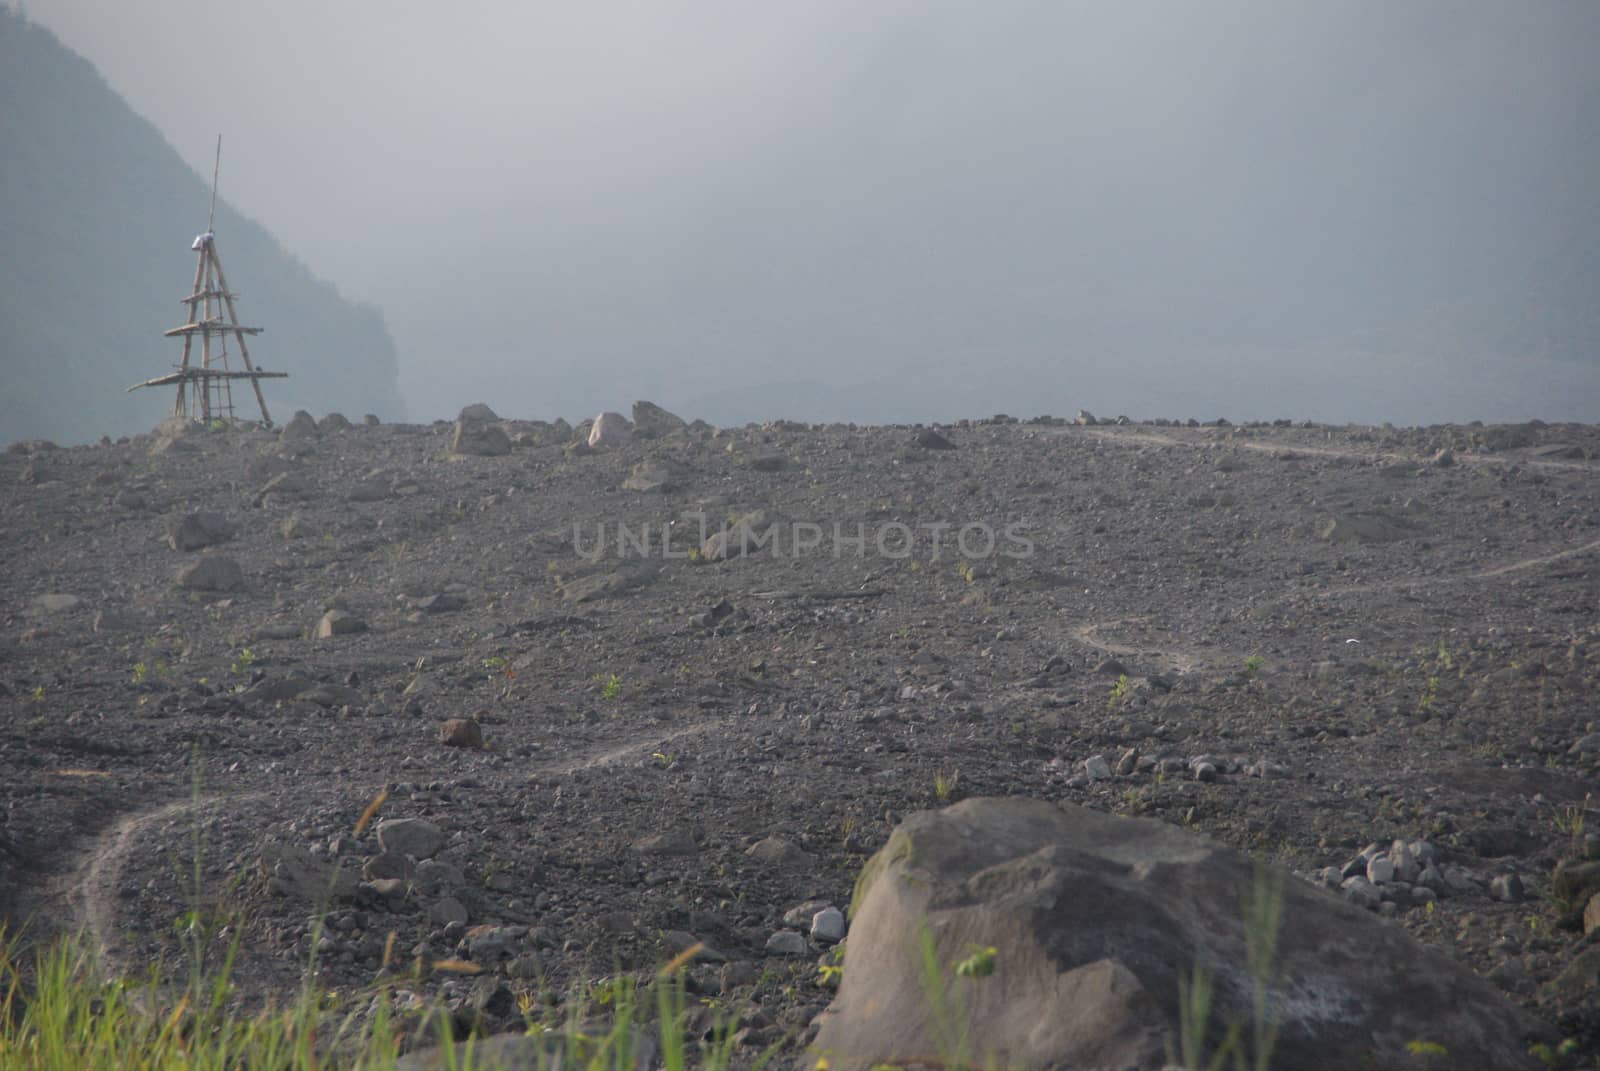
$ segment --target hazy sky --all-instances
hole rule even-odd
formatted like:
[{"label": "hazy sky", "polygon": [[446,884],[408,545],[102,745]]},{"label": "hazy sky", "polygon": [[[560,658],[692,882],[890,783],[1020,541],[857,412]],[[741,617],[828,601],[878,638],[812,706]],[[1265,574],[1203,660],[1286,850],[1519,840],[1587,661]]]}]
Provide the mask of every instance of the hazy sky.
[{"label": "hazy sky", "polygon": [[1600,229],[1595,177],[1600,158],[1600,3],[1434,0],[1350,2],[974,3],[963,0],[577,3],[29,0],[21,8],[86,57],[203,174],[223,132],[222,194],[349,296],[378,304],[395,334],[413,417],[433,418],[479,398],[517,416],[572,416],[646,396],[752,419],[779,414],[890,419],[1102,408],[1144,415],[1309,416],[1324,419],[1600,418],[1600,359],[1544,363],[1538,329],[1519,328],[1556,264],[1592,259]]}]

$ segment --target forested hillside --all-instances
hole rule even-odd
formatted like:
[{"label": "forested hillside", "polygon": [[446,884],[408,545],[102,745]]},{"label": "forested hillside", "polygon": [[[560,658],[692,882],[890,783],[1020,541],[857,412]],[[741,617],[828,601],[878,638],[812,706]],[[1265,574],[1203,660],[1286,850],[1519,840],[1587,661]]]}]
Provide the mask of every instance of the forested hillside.
[{"label": "forested hillside", "polygon": [[[193,237],[206,226],[208,182],[189,168],[153,126],[132,111],[87,62],[24,17],[0,8],[0,275],[0,441],[43,436],[67,443],[146,429],[162,418],[173,400],[167,389],[124,393],[128,385],[171,370],[180,347],[161,333],[182,321],[194,268]],[[244,322],[267,329],[250,346],[257,364],[291,377],[266,383],[272,415],[281,421],[298,406],[397,417],[401,410],[394,345],[378,310],[346,299],[223,198],[217,203],[216,241]],[[253,403],[238,415],[254,417]]]}]

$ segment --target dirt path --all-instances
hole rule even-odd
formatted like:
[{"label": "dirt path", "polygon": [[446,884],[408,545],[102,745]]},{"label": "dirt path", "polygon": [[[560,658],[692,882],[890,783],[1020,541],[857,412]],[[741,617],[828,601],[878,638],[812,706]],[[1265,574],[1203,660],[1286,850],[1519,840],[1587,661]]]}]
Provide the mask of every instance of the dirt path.
[{"label": "dirt path", "polygon": [[[1278,442],[1263,442],[1236,438],[1228,440],[1189,438],[1148,430],[1116,430],[1098,427],[1052,429],[1056,435],[1082,434],[1102,441],[1141,445],[1159,445],[1200,449],[1226,447],[1275,454],[1301,454],[1323,457],[1372,461],[1397,461],[1421,463],[1428,459],[1419,456],[1388,451],[1368,451]],[[1510,457],[1455,452],[1455,460],[1459,463],[1473,465],[1518,465],[1543,469],[1594,472],[1596,467],[1592,462]]]},{"label": "dirt path", "polygon": [[[120,888],[125,869],[140,840],[155,829],[172,822],[196,819],[212,806],[239,807],[270,795],[266,790],[240,795],[205,795],[175,801],[122,816],[90,842],[67,875],[58,881],[50,900],[71,931],[82,933],[103,970],[123,974],[129,967],[118,932]],[[608,742],[539,765],[528,774],[529,779],[567,776],[577,771],[604,768],[640,754],[654,752],[675,741],[720,729],[733,719],[716,718],[697,721],[670,731],[655,730],[634,735],[621,742]]]},{"label": "dirt path", "polygon": [[[1533,570],[1600,551],[1600,538],[1581,545],[1512,560],[1490,567],[1448,576],[1437,576],[1408,581],[1352,584],[1314,592],[1286,594],[1257,605],[1270,605],[1298,596],[1319,599],[1330,599],[1370,593],[1379,590],[1414,591],[1460,583],[1481,582]],[[1100,638],[1100,633],[1126,626],[1147,624],[1153,619],[1148,615],[1122,617],[1075,626],[1068,633],[1074,642],[1111,656],[1153,659],[1177,673],[1189,673],[1208,664],[1208,655],[1196,648],[1179,645],[1139,645]],[[1219,657],[1226,664],[1239,665],[1244,655],[1222,651],[1211,651],[1209,657],[1213,661]]]}]

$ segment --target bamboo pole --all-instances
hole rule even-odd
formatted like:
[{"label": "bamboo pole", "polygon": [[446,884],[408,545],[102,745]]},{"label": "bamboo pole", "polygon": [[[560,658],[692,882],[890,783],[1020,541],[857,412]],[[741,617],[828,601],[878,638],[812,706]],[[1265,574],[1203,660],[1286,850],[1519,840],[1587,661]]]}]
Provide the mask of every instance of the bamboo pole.
[{"label": "bamboo pole", "polygon": [[[212,256],[220,286],[221,296],[227,307],[230,319],[237,325],[238,319],[232,294],[229,289],[220,260],[216,255],[213,240]],[[251,382],[262,416],[264,425],[269,428],[273,426],[258,379],[252,377]],[[242,361],[247,371],[255,371],[249,357],[243,334],[236,334]]]}]

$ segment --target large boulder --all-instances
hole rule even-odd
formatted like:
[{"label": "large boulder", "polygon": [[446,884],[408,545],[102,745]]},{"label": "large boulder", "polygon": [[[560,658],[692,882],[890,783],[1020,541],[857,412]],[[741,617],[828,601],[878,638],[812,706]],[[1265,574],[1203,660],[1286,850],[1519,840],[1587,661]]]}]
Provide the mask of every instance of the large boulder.
[{"label": "large boulder", "polygon": [[686,427],[686,422],[680,417],[650,401],[641,400],[634,403],[632,409],[632,418],[635,432],[644,437],[661,436]]},{"label": "large boulder", "polygon": [[278,434],[280,442],[291,443],[312,441],[318,438],[319,432],[316,422],[307,411],[300,410],[295,412],[289,422],[282,426]]},{"label": "large boulder", "polygon": [[500,425],[469,420],[457,420],[449,452],[458,456],[504,456],[510,453],[512,448],[511,440]]},{"label": "large boulder", "polygon": [[587,442],[590,447],[607,447],[624,445],[632,439],[632,430],[626,419],[619,413],[607,411],[599,414],[594,420],[589,432]]},{"label": "large boulder", "polygon": [[467,405],[458,413],[458,423],[492,423],[497,422],[501,419],[492,408],[484,403],[480,402]]},{"label": "large boulder", "polygon": [[[1267,1020],[1279,1031],[1269,1066],[1303,1069],[1416,1068],[1416,1045],[1443,1045],[1453,1069],[1508,1069],[1529,1066],[1528,1039],[1547,1036],[1545,1028],[1462,965],[1419,945],[1402,930],[1310,884],[1170,825],[1023,799],[975,799],[907,819],[865,867],[858,885],[841,986],[804,1066],[825,1054],[835,1071],[938,1061],[1013,1068],[1161,1068],[1184,1054],[1180,1028],[1180,984],[1202,967],[1211,979],[1212,1000],[1203,1043],[1206,1058],[1235,1024],[1249,1046],[1255,1023],[1252,988],[1263,979]],[[1276,933],[1269,964],[1253,969],[1248,949]],[[925,977],[924,942],[937,962],[938,984]],[[1275,928],[1252,908],[1269,904],[1282,922]]]}]

